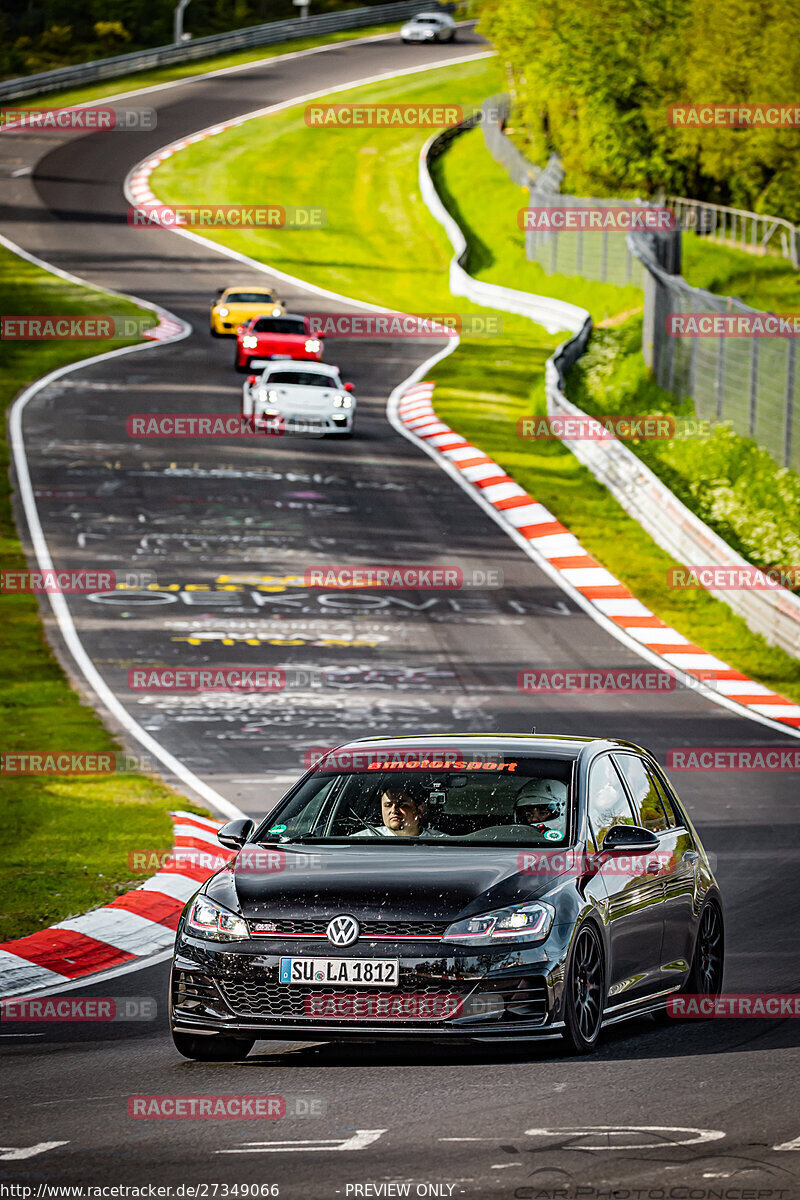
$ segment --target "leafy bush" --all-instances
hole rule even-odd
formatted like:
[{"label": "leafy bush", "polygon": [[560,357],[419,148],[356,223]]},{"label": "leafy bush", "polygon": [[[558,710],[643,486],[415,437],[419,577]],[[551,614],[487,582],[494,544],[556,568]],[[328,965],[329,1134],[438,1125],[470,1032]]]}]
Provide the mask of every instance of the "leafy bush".
[{"label": "leafy bush", "polygon": [[[682,501],[745,558],[763,569],[800,564],[800,475],[776,464],[764,448],[724,426],[718,426],[707,435],[626,443]],[[616,329],[595,329],[586,354],[569,372],[566,391],[571,400],[590,415],[619,414],[669,414],[685,417],[695,416],[691,401],[679,401],[656,384],[641,355],[642,319],[638,315]]]}]

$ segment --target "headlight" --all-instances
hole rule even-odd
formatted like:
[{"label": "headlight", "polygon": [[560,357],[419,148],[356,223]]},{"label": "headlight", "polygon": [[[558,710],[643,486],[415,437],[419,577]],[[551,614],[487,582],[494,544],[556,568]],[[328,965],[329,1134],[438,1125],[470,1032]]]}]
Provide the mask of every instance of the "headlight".
[{"label": "headlight", "polygon": [[266,397],[266,403],[272,405],[278,405],[278,395],[277,391],[273,390],[268,390]]},{"label": "headlight", "polygon": [[447,929],[441,940],[473,946],[490,946],[499,942],[520,941],[535,942],[544,940],[550,932],[556,912],[550,904],[543,902],[533,902],[526,904],[513,906],[453,923]]},{"label": "headlight", "polygon": [[249,939],[249,930],[244,919],[236,915],[205,896],[198,896],[192,904],[187,921],[187,927],[197,937],[225,941]]},{"label": "headlight", "polygon": [[337,394],[333,399],[333,406],[336,407],[348,408],[352,407],[352,400],[350,396],[346,394]]},{"label": "headlight", "polygon": [[283,309],[279,306],[273,308],[272,315],[277,316],[283,315],[282,314]]},{"label": "headlight", "polygon": [[321,348],[321,343],[315,338],[311,338],[305,341],[305,351],[309,353],[317,353]]},{"label": "headlight", "polygon": [[252,335],[245,335],[242,339],[242,344],[243,348],[252,349],[257,348],[258,344],[258,338]]},{"label": "headlight", "polygon": [[219,307],[217,311],[219,316],[224,317],[228,316],[230,310],[226,307]]}]

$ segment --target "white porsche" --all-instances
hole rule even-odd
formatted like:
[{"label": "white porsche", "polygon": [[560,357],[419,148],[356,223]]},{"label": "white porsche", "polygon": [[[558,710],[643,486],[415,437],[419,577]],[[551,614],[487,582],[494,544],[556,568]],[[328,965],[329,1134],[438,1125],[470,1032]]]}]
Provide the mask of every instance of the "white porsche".
[{"label": "white porsche", "polygon": [[243,385],[242,414],[244,418],[254,418],[257,424],[265,427],[277,423],[287,432],[353,437],[357,406],[352,383],[342,381],[338,368],[327,364],[298,361],[265,362],[255,359],[250,366],[265,368],[260,373],[248,375]]}]

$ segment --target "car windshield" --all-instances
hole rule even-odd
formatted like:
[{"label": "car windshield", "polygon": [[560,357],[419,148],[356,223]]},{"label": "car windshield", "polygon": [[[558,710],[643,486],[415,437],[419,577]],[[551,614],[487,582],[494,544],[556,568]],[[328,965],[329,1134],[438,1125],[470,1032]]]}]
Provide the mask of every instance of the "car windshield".
[{"label": "car windshield", "polygon": [[439,24],[439,19],[435,17],[418,17],[414,19],[414,23],[419,24]]},{"label": "car windshield", "polygon": [[258,292],[236,292],[228,294],[224,299],[225,302],[260,304],[270,300],[274,300],[274,293],[266,290]]},{"label": "car windshield", "polygon": [[264,375],[264,382],[271,386],[277,384],[291,384],[311,387],[334,388],[338,385],[330,376],[316,372],[304,371],[295,372],[277,370]]},{"label": "car windshield", "polygon": [[260,317],[254,324],[253,331],[257,333],[264,333],[302,335],[306,332],[302,318],[273,317]]},{"label": "car windshield", "polygon": [[415,843],[556,846],[568,843],[571,818],[571,761],[559,758],[499,755],[491,752],[417,752],[403,751],[363,751],[359,769],[342,769],[340,750],[321,763],[292,796],[272,812],[254,837],[258,842],[277,840],[339,842],[355,841],[359,844]]}]

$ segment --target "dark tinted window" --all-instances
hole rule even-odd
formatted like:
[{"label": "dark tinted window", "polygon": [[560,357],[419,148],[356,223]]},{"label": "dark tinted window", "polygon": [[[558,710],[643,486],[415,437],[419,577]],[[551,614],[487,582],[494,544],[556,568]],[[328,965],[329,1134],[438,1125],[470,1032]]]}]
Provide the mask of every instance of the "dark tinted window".
[{"label": "dark tinted window", "polygon": [[270,371],[268,377],[265,376],[265,382],[269,387],[276,384],[295,385],[335,389],[338,385],[336,381],[327,375],[314,372],[293,372],[276,370]]},{"label": "dark tinted window", "polygon": [[254,333],[270,333],[304,335],[305,329],[303,320],[296,318],[274,317],[261,317],[254,323]]},{"label": "dark tinted window", "polygon": [[571,761],[470,750],[466,752],[406,748],[382,750],[370,747],[354,751],[333,751],[298,788],[296,792],[273,811],[254,839],[276,837],[285,840],[355,841],[357,846],[382,843],[397,838],[407,846],[418,840],[463,841],[473,845],[517,844],[547,847],[565,843],[569,837]]},{"label": "dark tinted window", "polygon": [[249,303],[256,304],[264,302],[274,301],[274,292],[262,291],[257,293],[241,292],[231,293],[225,297],[222,303]]},{"label": "dark tinted window", "polygon": [[684,817],[675,801],[669,792],[660,776],[655,771],[651,771],[652,775],[657,787],[671,827],[676,828],[685,827]]},{"label": "dark tinted window", "polygon": [[632,796],[638,824],[656,834],[665,830],[671,825],[664,810],[659,792],[651,775],[647,770],[642,760],[637,755],[621,753],[613,756],[624,777]]},{"label": "dark tinted window", "polygon": [[595,839],[596,846],[600,849],[604,837],[609,828],[616,824],[630,825],[635,823],[629,802],[619,775],[615,768],[610,755],[604,755],[592,765],[589,777],[589,817]]}]

